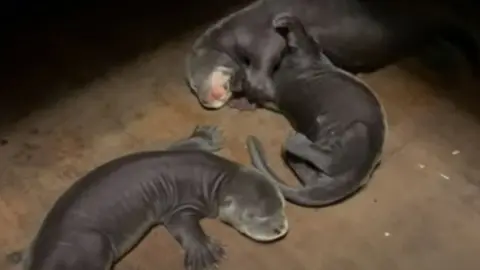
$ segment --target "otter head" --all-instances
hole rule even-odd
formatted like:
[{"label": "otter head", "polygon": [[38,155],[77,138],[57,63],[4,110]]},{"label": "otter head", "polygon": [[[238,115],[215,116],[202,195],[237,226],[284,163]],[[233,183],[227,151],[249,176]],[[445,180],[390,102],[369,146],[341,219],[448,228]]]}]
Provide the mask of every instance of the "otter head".
[{"label": "otter head", "polygon": [[222,187],[220,200],[219,217],[222,221],[230,225],[243,234],[254,240],[261,242],[267,242],[277,240],[285,236],[288,231],[288,221],[285,214],[285,200],[280,190],[276,184],[270,181],[257,170],[244,168],[239,173],[236,177]]},{"label": "otter head", "polygon": [[238,72],[238,65],[227,54],[211,49],[193,49],[187,58],[186,69],[187,77],[190,88],[202,106],[208,109],[218,109],[224,106],[231,98],[234,91],[239,91],[238,86],[234,85],[234,81],[234,77]]}]

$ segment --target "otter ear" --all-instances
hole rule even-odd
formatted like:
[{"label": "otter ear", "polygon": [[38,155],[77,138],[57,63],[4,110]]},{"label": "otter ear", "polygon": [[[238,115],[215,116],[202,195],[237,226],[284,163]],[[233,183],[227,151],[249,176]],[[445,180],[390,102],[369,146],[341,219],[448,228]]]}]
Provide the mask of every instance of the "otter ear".
[{"label": "otter ear", "polygon": [[300,19],[288,13],[280,13],[273,18],[272,24],[278,33],[284,37],[286,43],[288,48],[293,49],[300,51],[306,55],[309,55],[313,57],[317,56],[319,52],[319,46],[316,42],[311,35],[309,35]]},{"label": "otter ear", "polygon": [[284,38],[286,42],[288,47],[292,47],[293,48],[297,47],[296,44],[296,36],[291,33],[297,22],[297,21],[296,17],[295,17],[289,13],[285,12],[286,13],[280,13],[275,16],[272,21],[272,25],[276,32]]},{"label": "otter ear", "polygon": [[288,12],[284,12],[276,14],[272,20],[272,26],[277,30],[281,30],[281,29],[285,30],[289,30],[296,22],[297,18]]}]

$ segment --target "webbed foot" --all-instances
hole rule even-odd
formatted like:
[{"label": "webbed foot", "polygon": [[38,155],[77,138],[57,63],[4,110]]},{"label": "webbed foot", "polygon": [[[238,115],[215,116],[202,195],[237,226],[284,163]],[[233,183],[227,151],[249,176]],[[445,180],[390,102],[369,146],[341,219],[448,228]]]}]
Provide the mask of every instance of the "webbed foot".
[{"label": "webbed foot", "polygon": [[202,139],[203,150],[214,152],[218,151],[222,149],[224,145],[224,139],[223,134],[219,127],[211,125],[198,125],[194,130],[190,138],[198,138]]},{"label": "webbed foot", "polygon": [[225,251],[223,247],[218,243],[208,237],[202,244],[198,242],[194,243],[186,249],[185,253],[185,268],[188,270],[212,270],[218,268],[218,264],[221,259],[225,258]]}]

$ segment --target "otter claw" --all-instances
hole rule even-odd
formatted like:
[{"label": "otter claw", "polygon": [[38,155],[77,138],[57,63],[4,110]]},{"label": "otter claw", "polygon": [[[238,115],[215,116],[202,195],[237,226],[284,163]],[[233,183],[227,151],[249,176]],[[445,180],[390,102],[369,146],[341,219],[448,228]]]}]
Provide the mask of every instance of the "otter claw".
[{"label": "otter claw", "polygon": [[191,137],[198,137],[204,141],[208,146],[209,150],[213,152],[219,150],[223,148],[224,140],[223,134],[221,130],[217,126],[203,125],[197,125],[192,134]]}]

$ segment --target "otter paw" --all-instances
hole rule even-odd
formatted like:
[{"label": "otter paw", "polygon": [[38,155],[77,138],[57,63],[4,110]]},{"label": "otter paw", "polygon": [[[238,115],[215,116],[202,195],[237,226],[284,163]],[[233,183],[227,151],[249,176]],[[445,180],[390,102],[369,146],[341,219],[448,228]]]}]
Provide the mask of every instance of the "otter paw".
[{"label": "otter paw", "polygon": [[218,268],[218,264],[221,259],[225,258],[225,251],[223,247],[218,243],[209,238],[204,244],[197,244],[190,247],[186,250],[185,259],[185,268],[188,270],[212,270]]},{"label": "otter paw", "polygon": [[272,26],[275,28],[288,28],[294,21],[294,16],[287,12],[283,12],[278,14],[273,18],[272,22]]},{"label": "otter paw", "polygon": [[205,143],[208,150],[213,152],[218,151],[223,148],[224,140],[223,134],[221,130],[216,126],[204,125],[200,125],[195,128],[191,137],[196,137],[202,139]]}]

